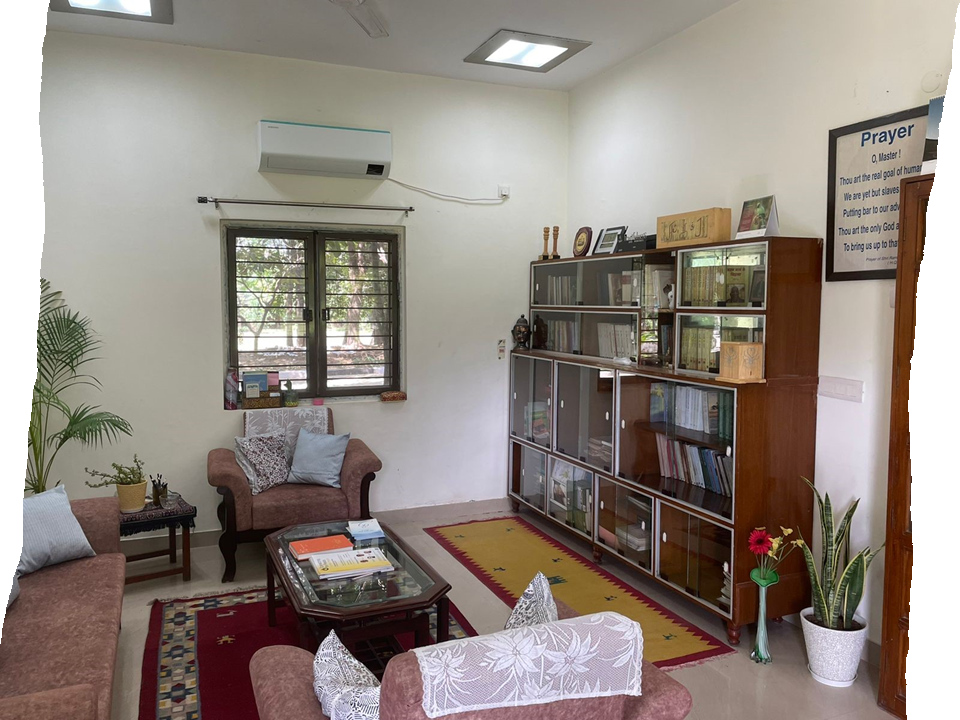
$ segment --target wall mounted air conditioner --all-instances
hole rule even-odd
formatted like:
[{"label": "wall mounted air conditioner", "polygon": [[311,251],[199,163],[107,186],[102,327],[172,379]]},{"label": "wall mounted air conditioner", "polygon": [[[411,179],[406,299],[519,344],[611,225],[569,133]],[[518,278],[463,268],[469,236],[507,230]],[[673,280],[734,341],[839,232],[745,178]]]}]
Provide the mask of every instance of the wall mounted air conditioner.
[{"label": "wall mounted air conditioner", "polygon": [[259,138],[260,172],[272,172],[356,178],[384,179],[389,176],[392,159],[392,137],[389,131],[325,126],[263,120],[259,124]]}]

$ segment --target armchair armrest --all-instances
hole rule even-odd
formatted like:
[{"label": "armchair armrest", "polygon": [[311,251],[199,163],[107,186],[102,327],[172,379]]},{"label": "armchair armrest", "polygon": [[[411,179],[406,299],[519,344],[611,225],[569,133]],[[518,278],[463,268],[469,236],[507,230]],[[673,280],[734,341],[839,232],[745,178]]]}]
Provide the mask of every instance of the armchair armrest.
[{"label": "armchair armrest", "polygon": [[120,553],[120,530],[119,503],[116,497],[103,497],[101,498],[84,499],[71,501],[71,508],[91,546],[97,554]]},{"label": "armchair armrest", "polygon": [[250,660],[250,672],[257,707],[261,720],[327,720],[313,688],[313,655],[300,648],[289,646],[273,646],[259,649]]},{"label": "armchair armrest", "polygon": [[349,519],[358,519],[370,517],[368,496],[370,483],[375,477],[375,473],[382,469],[382,462],[369,448],[362,440],[351,438],[348,443],[344,458],[340,476],[341,488],[348,498]]},{"label": "armchair armrest", "polygon": [[47,690],[30,694],[9,697],[0,699],[0,720],[61,720],[66,717],[75,720],[97,720],[97,693],[91,685],[76,685],[63,688]]},{"label": "armchair armrest", "polygon": [[243,471],[237,463],[234,452],[228,449],[213,449],[208,453],[207,476],[208,482],[211,486],[216,487],[219,493],[231,501],[234,507],[235,530],[240,531],[249,529],[252,525],[252,514],[251,503],[252,495],[248,481]]}]

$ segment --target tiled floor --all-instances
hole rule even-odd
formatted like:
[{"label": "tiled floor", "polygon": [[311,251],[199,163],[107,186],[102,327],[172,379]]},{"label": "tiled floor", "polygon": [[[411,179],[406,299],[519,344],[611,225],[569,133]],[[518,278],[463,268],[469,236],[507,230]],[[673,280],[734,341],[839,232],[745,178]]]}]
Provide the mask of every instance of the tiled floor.
[{"label": "tiled floor", "polygon": [[[750,629],[745,627],[738,652],[695,666],[674,671],[670,674],[689,689],[694,699],[693,720],[751,720],[755,718],[785,720],[887,720],[891,717],[876,706],[877,669],[862,663],[857,683],[849,689],[833,689],[816,683],[806,670],[801,630],[787,622],[769,627],[771,650],[775,661],[769,666],[756,665],[748,659],[753,639]],[[196,548],[193,554],[192,581],[184,584],[180,578],[167,578],[128,586],[125,596],[113,712],[113,720],[137,720],[141,664],[151,601],[156,598],[169,598],[227,591],[232,587],[250,587],[264,584],[264,553],[261,545],[247,545],[239,550],[237,579],[231,585],[221,585],[222,562],[216,546]],[[453,585],[450,597],[481,634],[501,629],[510,610],[464,567],[422,530],[431,526],[506,515],[509,511],[505,500],[380,513],[377,517],[387,523]],[[720,639],[726,636],[718,619],[612,561],[603,566],[657,601]],[[589,546],[534,520],[528,513],[525,517],[589,558]],[[138,563],[135,572],[143,572],[150,563]]]}]

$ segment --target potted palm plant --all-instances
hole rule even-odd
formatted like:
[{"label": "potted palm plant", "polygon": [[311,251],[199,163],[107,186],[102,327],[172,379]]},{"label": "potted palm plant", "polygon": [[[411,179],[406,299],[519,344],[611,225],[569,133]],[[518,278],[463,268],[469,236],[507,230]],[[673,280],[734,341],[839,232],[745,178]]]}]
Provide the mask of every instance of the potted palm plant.
[{"label": "potted palm plant", "polygon": [[68,393],[72,396],[84,386],[100,389],[99,381],[84,371],[102,345],[92,329],[89,319],[71,311],[63,300],[60,292],[51,290],[49,282],[41,278],[40,310],[37,329],[37,374],[34,386],[28,436],[28,459],[25,484],[26,492],[43,493],[50,482],[53,464],[60,450],[73,440],[87,446],[96,446],[116,440],[121,434],[130,435],[133,430],[128,422],[113,413],[102,411],[96,406],[81,404],[71,407],[64,398]]},{"label": "potted palm plant", "polygon": [[850,528],[859,500],[854,501],[837,526],[829,493],[823,498],[813,484],[803,478],[815,495],[820,515],[822,538],[822,556],[819,570],[810,547],[801,539],[795,542],[802,549],[810,577],[813,605],[800,614],[809,663],[808,668],[813,677],[821,683],[836,687],[848,687],[856,680],[858,667],[867,635],[867,621],[856,612],[862,598],[866,573],[872,562],[883,546],[872,552],[868,546],[850,558]]},{"label": "potted palm plant", "polygon": [[145,497],[147,481],[143,471],[143,464],[135,453],[132,466],[126,466],[116,463],[112,463],[113,472],[109,473],[85,468],[85,472],[95,478],[100,478],[101,482],[93,483],[86,481],[87,487],[96,488],[111,486],[116,487],[121,512],[129,513],[141,511],[145,505]]}]

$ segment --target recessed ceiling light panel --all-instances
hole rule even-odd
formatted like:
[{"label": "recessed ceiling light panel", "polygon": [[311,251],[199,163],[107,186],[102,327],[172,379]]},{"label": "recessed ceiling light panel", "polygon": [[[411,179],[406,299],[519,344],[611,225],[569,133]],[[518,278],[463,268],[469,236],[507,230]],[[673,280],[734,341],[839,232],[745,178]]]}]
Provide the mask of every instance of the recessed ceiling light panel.
[{"label": "recessed ceiling light panel", "polygon": [[552,69],[589,46],[590,42],[580,41],[506,30],[501,30],[467,57],[464,62],[489,65],[543,73]]},{"label": "recessed ceiling light panel", "polygon": [[173,24],[173,0],[50,0],[49,9],[54,11],[142,21],[166,24]]}]

